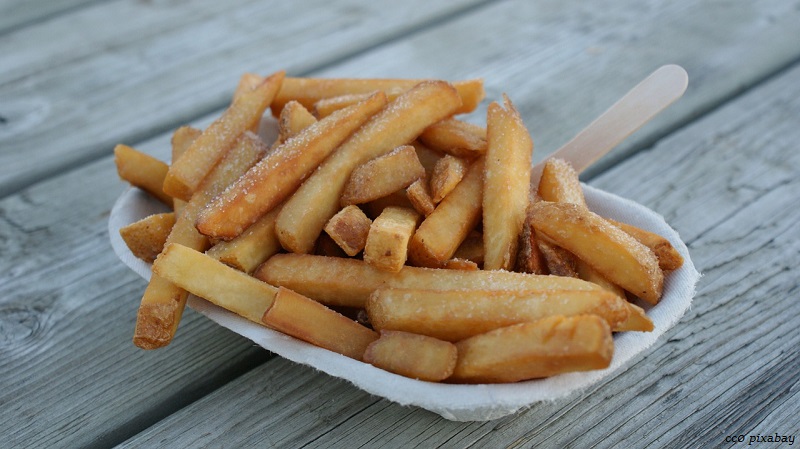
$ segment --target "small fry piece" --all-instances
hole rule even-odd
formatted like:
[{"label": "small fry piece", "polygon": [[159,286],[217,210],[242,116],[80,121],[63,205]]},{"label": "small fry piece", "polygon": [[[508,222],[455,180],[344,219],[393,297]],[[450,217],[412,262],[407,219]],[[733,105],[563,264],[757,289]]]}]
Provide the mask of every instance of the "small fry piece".
[{"label": "small fry piece", "polygon": [[407,256],[408,242],[415,229],[420,217],[414,210],[406,208],[388,207],[377,217],[370,227],[364,250],[364,261],[368,264],[385,271],[394,272],[400,271],[405,264]]},{"label": "small fry piece", "polygon": [[115,162],[119,177],[133,186],[142,189],[168,206],[173,207],[173,198],[165,193],[162,188],[164,178],[168,170],[167,164],[155,158],[126,145],[118,144],[114,150]]},{"label": "small fry piece", "polygon": [[627,301],[605,290],[502,290],[468,289],[437,291],[426,289],[379,288],[371,295],[366,306],[370,322],[376,330],[399,330],[455,342],[496,329],[518,323],[534,321],[554,315],[570,316],[590,314],[603,318],[614,331],[630,317]]},{"label": "small fry piece", "polygon": [[261,317],[263,323],[279,331],[302,340],[357,360],[362,360],[367,347],[379,337],[377,333],[311,299],[285,288],[280,287],[271,303]]},{"label": "small fry piece", "polygon": [[409,258],[414,265],[429,267],[440,267],[453,256],[455,252],[481,218],[481,197],[483,189],[483,171],[484,161],[482,157],[473,162],[462,180],[449,195],[445,197],[431,214],[427,216],[418,228],[411,240],[409,246]]},{"label": "small fry piece", "polygon": [[119,231],[121,236],[130,250],[136,257],[151,264],[162,250],[169,234],[175,222],[175,213],[171,212],[154,214],[123,227]]},{"label": "small fry piece", "polygon": [[332,152],[360,126],[387,103],[384,95],[380,93],[363,102],[338,112],[306,128],[294,137],[283,143],[272,151],[221,195],[214,199],[199,216],[197,224],[198,230],[206,235],[218,238],[229,239],[237,236],[246,228],[286,199]]},{"label": "small fry piece", "polygon": [[364,361],[387,371],[420,380],[436,382],[444,380],[452,374],[457,360],[457,353],[456,346],[451,343],[425,336],[399,331],[381,331],[379,339],[373,342],[368,346],[364,355]]},{"label": "small fry piece", "polygon": [[454,156],[466,158],[474,158],[485,154],[487,149],[487,130],[480,126],[452,118],[448,118],[428,127],[420,136],[420,140],[431,148]]},{"label": "small fry piece", "polygon": [[448,269],[460,270],[469,271],[476,271],[480,269],[477,263],[473,262],[472,260],[466,259],[457,258],[453,258],[447,261],[446,261],[443,268]]},{"label": "small fry piece", "polygon": [[545,234],[557,244],[574,254],[612,282],[652,304],[656,304],[661,296],[663,285],[663,273],[658,264],[658,260],[651,250],[620,229],[599,216],[578,205],[567,203],[556,203],[543,201],[532,205],[533,223],[536,231]]},{"label": "small fry piece", "polygon": [[543,258],[549,274],[559,276],[574,277],[578,277],[578,269],[579,261],[575,256],[564,249],[556,245],[550,240],[544,236],[537,235],[537,244],[539,251]]},{"label": "small fry piece", "polygon": [[446,82],[421,82],[401,95],[369,120],[320,165],[318,169],[307,179],[287,202],[278,217],[277,232],[283,248],[298,253],[310,253],[325,224],[339,210],[339,198],[350,175],[355,167],[411,141],[429,125],[453,113],[462,103],[454,87]]},{"label": "small fry piece", "polygon": [[195,295],[233,312],[245,318],[260,324],[264,313],[269,308],[278,292],[277,288],[256,279],[242,272],[228,266],[202,253],[178,244],[168,244],[153,264],[153,272],[160,277]]},{"label": "small fry piece", "polygon": [[351,205],[344,208],[331,218],[325,227],[325,231],[339,246],[347,255],[354,256],[363,250],[367,242],[368,236],[372,222],[358,206]]},{"label": "small fry piece", "polygon": [[253,128],[259,121],[281,86],[285,73],[280,71],[267,78],[255,88],[234,99],[230,107],[199,136],[192,143],[182,156],[173,162],[168,171],[163,184],[164,191],[174,197],[188,201],[205,177],[244,132]]},{"label": "small fry piece", "polygon": [[543,168],[538,187],[538,195],[545,201],[571,203],[586,207],[585,199],[582,187],[580,183],[578,173],[566,160],[556,158],[547,160]]},{"label": "small fry piece", "polygon": [[549,274],[546,262],[539,248],[538,242],[535,231],[532,224],[532,217],[530,213],[530,206],[529,206],[521,235],[520,236],[516,264],[515,271],[533,274]]},{"label": "small fry piece", "polygon": [[655,233],[647,231],[632,225],[608,219],[608,221],[621,229],[652,250],[658,259],[660,268],[665,271],[671,271],[681,267],[683,264],[683,258],[667,239]]},{"label": "small fry piece", "polygon": [[369,161],[355,168],[344,188],[340,200],[341,207],[353,204],[361,204],[378,199],[405,188],[415,181],[425,177],[425,171],[418,158],[414,147],[409,145],[403,145],[383,155]]},{"label": "small fry piece", "polygon": [[432,171],[430,182],[430,186],[432,201],[437,204],[448,194],[451,192],[464,176],[469,166],[468,162],[462,158],[458,158],[448,154],[438,160]]},{"label": "small fry piece", "polygon": [[629,310],[629,318],[616,329],[616,331],[630,331],[649,332],[654,330],[654,322],[647,316],[645,311],[640,307],[627,301],[627,305]]},{"label": "small fry piece", "polygon": [[379,270],[361,260],[300,254],[281,254],[273,256],[256,270],[254,276],[272,285],[284,286],[325,304],[363,308],[372,292],[381,287],[445,290],[466,289],[507,290],[602,290],[598,285],[575,278],[526,274],[503,271],[470,271],[435,269],[406,266],[396,273]]},{"label": "small fry piece", "polygon": [[373,219],[378,217],[387,207],[400,207],[413,209],[414,207],[404,190],[399,190],[388,195],[361,205],[360,206],[367,216]]},{"label": "small fry piece", "polygon": [[462,341],[456,344],[459,356],[454,372],[450,380],[467,383],[500,383],[547,377],[567,372],[603,369],[610,365],[614,349],[612,336],[607,321],[594,315],[582,315],[573,317],[554,316],[534,322],[518,324],[488,332]]},{"label": "small fry piece", "polygon": [[210,248],[206,253],[210,256],[230,266],[249,274],[262,263],[281,249],[280,243],[275,234],[275,222],[279,211],[279,207],[263,216],[241,234],[232,240],[219,242]]},{"label": "small fry piece", "polygon": [[306,128],[317,122],[317,119],[304,107],[299,103],[295,101],[291,101],[285,105],[281,112],[278,120],[279,136],[279,141],[284,142]]},{"label": "small fry piece", "polygon": [[483,197],[483,231],[485,252],[483,268],[486,270],[511,269],[515,266],[517,247],[525,219],[529,201],[531,162],[533,142],[518,112],[507,97],[504,97],[505,109],[495,102],[489,105],[487,113],[487,147],[485,161]]},{"label": "small fry piece", "polygon": [[408,186],[405,193],[412,206],[417,212],[426,217],[432,213],[435,209],[435,205],[432,199],[427,182],[423,179],[418,179]]}]

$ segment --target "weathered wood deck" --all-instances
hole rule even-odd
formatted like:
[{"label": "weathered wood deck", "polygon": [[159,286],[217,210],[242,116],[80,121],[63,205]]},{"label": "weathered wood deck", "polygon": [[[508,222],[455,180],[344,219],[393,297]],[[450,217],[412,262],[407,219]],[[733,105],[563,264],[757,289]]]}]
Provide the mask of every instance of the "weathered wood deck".
[{"label": "weathered wood deck", "polygon": [[[747,443],[725,443],[725,437],[800,433],[798,390],[800,379],[800,312],[796,266],[800,263],[800,151],[800,5],[797,1],[717,2],[558,1],[356,2],[70,1],[0,0],[0,410],[1,447],[563,447],[739,447]],[[189,310],[174,343],[164,349],[145,353],[129,342],[144,282],[119,262],[109,247],[106,223],[113,202],[125,187],[116,176],[111,157],[113,145],[121,141],[166,159],[171,129],[183,123],[205,124],[225,106],[241,72],[286,69],[292,75],[484,78],[490,100],[506,92],[518,107],[536,142],[535,160],[541,160],[594,118],[645,75],[666,62],[681,64],[691,76],[686,96],[585,174],[588,184],[634,200],[662,214],[686,242],[702,277],[691,311],[653,347],[606,380],[584,392],[490,422],[454,423],[424,410],[398,406],[331,377],[274,356]],[[486,103],[468,119],[483,121]]]}]

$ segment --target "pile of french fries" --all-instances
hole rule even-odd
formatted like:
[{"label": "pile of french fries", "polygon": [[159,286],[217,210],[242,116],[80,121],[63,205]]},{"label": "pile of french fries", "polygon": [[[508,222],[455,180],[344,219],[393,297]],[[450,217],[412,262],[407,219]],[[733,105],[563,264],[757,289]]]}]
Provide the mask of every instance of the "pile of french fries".
[{"label": "pile of french fries", "polygon": [[[537,185],[531,185],[532,138],[508,96],[488,106],[485,128],[455,117],[473,111],[484,97],[482,80],[451,82],[431,80],[290,78],[281,71],[266,77],[246,73],[241,79],[229,108],[204,131],[182,126],[173,134],[171,166],[122,144],[114,149],[119,177],[164,202],[172,211],[147,217],[119,230],[134,255],[152,263],[153,274],[139,306],[133,342],[144,350],[164,347],[173,339],[190,292],[250,320],[318,346],[398,374],[427,381],[467,383],[511,382],[608,367],[614,354],[613,332],[652,330],[653,324],[635,298],[655,305],[661,297],[664,275],[682,264],[681,257],[665,238],[632,226],[602,218],[587,208],[578,174],[566,161],[548,160]],[[279,131],[276,141],[268,143],[258,136],[259,126],[268,107],[277,119]]]}]

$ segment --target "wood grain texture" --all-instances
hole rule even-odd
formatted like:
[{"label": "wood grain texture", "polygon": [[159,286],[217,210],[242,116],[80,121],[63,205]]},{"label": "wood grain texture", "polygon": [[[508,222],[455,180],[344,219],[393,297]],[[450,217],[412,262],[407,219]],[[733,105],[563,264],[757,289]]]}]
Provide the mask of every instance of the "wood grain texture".
[{"label": "wood grain texture", "polygon": [[103,0],[61,0],[56,2],[41,0],[0,0],[0,34],[8,32],[16,29],[20,29],[33,23],[39,22],[66,12],[67,11],[83,7]]},{"label": "wood grain texture", "polygon": [[466,0],[455,2],[377,3],[354,0],[333,3],[325,1],[266,2],[239,0],[233,2],[197,1],[130,1],[108,2],[0,36],[0,53],[4,58],[0,72],[0,197],[52,174],[107,154],[120,141],[135,143],[226,105],[241,74],[248,71],[266,74],[285,68],[291,74],[304,73],[480,4],[479,0]]},{"label": "wood grain texture", "polygon": [[[276,396],[258,395],[268,373],[286,369],[286,361],[274,359],[129,441],[132,447],[162,441],[185,445],[182,435],[200,436],[202,429],[215,428],[198,443],[214,445],[256,444],[319,447],[404,447],[423,443],[441,447],[723,447],[725,435],[768,433],[796,434],[799,424],[796,391],[800,378],[798,355],[800,308],[796,300],[798,285],[792,270],[800,262],[799,209],[792,206],[800,194],[800,154],[794,149],[800,133],[795,123],[800,115],[800,66],[792,70],[603,174],[593,185],[636,200],[664,214],[688,243],[695,263],[704,274],[692,310],[651,349],[635,359],[628,368],[587,391],[550,404],[538,404],[516,415],[485,423],[453,423],[428,412],[390,404],[323,375],[313,377],[310,389],[301,389],[293,408],[311,408],[315,397],[321,410],[296,417],[290,436],[282,423],[284,404],[291,399],[288,391],[300,389],[308,370],[298,366],[282,376],[300,379]],[[224,409],[246,417],[261,416],[260,426],[240,426],[240,417],[229,422],[237,428],[220,428],[219,414],[202,418],[207,411]],[[321,435],[318,427],[320,420],[331,420]],[[338,411],[326,408],[329,403],[339,403]]]}]

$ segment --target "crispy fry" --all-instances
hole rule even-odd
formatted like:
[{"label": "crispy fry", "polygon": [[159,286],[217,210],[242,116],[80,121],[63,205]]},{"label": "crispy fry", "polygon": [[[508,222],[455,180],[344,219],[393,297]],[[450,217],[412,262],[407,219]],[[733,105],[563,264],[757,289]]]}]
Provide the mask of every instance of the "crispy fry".
[{"label": "crispy fry", "polygon": [[205,208],[198,218],[197,227],[204,234],[219,238],[230,239],[240,234],[248,226],[286,199],[319,165],[330,154],[357,128],[385,105],[385,97],[380,93],[363,102],[341,111],[311,125],[272,151],[234,184]]},{"label": "crispy fry", "polygon": [[489,105],[487,113],[487,147],[484,172],[483,205],[483,231],[485,252],[483,268],[487,270],[510,269],[514,268],[517,249],[529,202],[530,177],[533,142],[518,113],[508,98],[504,97],[505,109],[495,102]]},{"label": "crispy fry", "polygon": [[[323,118],[338,110],[356,103],[371,95],[373,93],[360,93],[358,94],[346,94],[333,97],[323,98],[315,102],[312,109],[315,116],[319,118]],[[387,94],[391,94],[394,92],[387,92]]]},{"label": "crispy fry", "polygon": [[652,250],[658,259],[660,268],[665,271],[671,271],[681,267],[683,263],[683,258],[667,239],[659,235],[625,223],[608,219],[608,221],[621,229]]},{"label": "crispy fry", "polygon": [[529,379],[547,377],[566,372],[583,371],[606,368],[610,365],[614,349],[612,335],[606,321],[594,315],[582,315],[573,317],[554,316],[534,322],[518,324],[488,332],[457,343],[459,357],[451,380],[466,383],[487,383],[514,382]]},{"label": "crispy fry", "polygon": [[484,161],[482,157],[473,162],[463,179],[449,195],[443,199],[432,213],[426,217],[413,236],[409,245],[409,258],[415,266],[439,267],[452,257],[459,246],[478,222],[481,216],[481,198],[483,187],[483,171]]},{"label": "crispy fry", "polygon": [[355,167],[411,141],[428,125],[452,114],[459,106],[461,101],[456,91],[450,84],[443,82],[423,82],[403,94],[374,116],[355,133],[310,176],[288,201],[278,216],[277,232],[283,247],[293,252],[309,253],[325,224],[338,210],[340,196],[346,182]]},{"label": "crispy fry", "polygon": [[136,257],[149,263],[152,263],[163,248],[169,234],[176,220],[174,211],[165,213],[154,214],[123,227],[119,230],[121,236],[130,250]]},{"label": "crispy fry", "polygon": [[408,186],[405,193],[412,206],[417,212],[426,217],[432,213],[435,209],[435,204],[433,203],[427,182],[423,179],[418,179]]},{"label": "crispy fry", "polygon": [[441,381],[449,377],[453,372],[457,358],[456,346],[449,342],[442,341],[434,338],[400,331],[381,331],[380,338],[368,346],[364,355],[364,361],[384,370],[412,378],[428,381]]},{"label": "crispy fry", "polygon": [[415,181],[425,176],[425,171],[418,158],[413,146],[403,144],[390,152],[369,161],[355,168],[344,188],[339,202],[343,207],[352,204],[361,204],[378,199],[405,188]]},{"label": "crispy fry", "polygon": [[406,289],[380,288],[370,296],[366,308],[370,322],[376,330],[399,330],[433,337],[454,342],[496,329],[523,322],[529,322],[556,315],[571,316],[589,314],[600,316],[615,330],[630,317],[627,301],[605,290],[503,290],[467,289],[443,291],[423,289]]},{"label": "crispy fry", "polygon": [[606,220],[582,207],[569,203],[557,203],[541,201],[533,205],[534,226],[537,232],[545,234],[557,244],[566,249],[591,266],[609,280],[652,304],[656,304],[660,298],[663,286],[663,273],[659,267],[657,259],[651,250]]},{"label": "crispy fry", "polygon": [[309,298],[285,288],[281,287],[261,318],[263,323],[282,332],[318,346],[341,354],[357,360],[361,360],[367,347],[378,338],[378,334],[371,330]]},{"label": "crispy fry", "polygon": [[533,274],[549,274],[547,267],[546,262],[539,248],[535,231],[532,224],[532,218],[529,205],[522,231],[519,240],[518,250],[515,271]]},{"label": "crispy fry", "polygon": [[198,138],[202,133],[201,130],[188,126],[181,126],[175,130],[171,139],[171,145],[172,149],[171,156],[173,161],[177,161],[190,146],[194,140]]},{"label": "crispy fry", "polygon": [[382,270],[392,272],[397,272],[401,270],[406,262],[408,245],[409,240],[415,229],[420,217],[418,213],[412,209],[393,207],[388,207],[377,217],[370,227],[364,251],[364,261],[370,265]]},{"label": "crispy fry", "polygon": [[218,242],[206,252],[210,256],[230,266],[249,274],[262,263],[281,249],[280,243],[275,233],[275,223],[280,206],[263,216],[241,234],[232,240]]},{"label": "crispy fry", "polygon": [[406,266],[397,273],[382,271],[360,260],[297,254],[275,254],[254,272],[254,276],[273,285],[286,287],[325,304],[355,307],[363,307],[371,293],[378,288],[384,287],[445,290],[464,289],[510,290],[539,290],[544,289],[567,290],[601,290],[600,286],[575,278],[535,275],[501,271],[468,271],[435,269]]},{"label": "crispy fry", "polygon": [[[233,95],[233,101],[245,95],[250,91],[257,88],[265,79],[260,75],[252,73],[246,73],[241,76]],[[260,120],[253,124],[249,129],[249,130],[257,135],[260,127]],[[178,160],[174,156],[172,160]]]},{"label": "crispy fry", "polygon": [[437,204],[448,194],[451,192],[464,176],[469,166],[469,162],[464,159],[455,157],[448,154],[438,160],[432,171],[430,182],[431,197],[433,202]]},{"label": "crispy fry", "polygon": [[[371,79],[337,78],[297,78],[287,77],[282,84],[281,89],[271,106],[273,114],[276,118],[287,101],[296,100],[309,109],[313,108],[314,104],[321,99],[346,95],[372,93],[376,91],[383,91],[393,100],[419,84],[431,80],[415,79]],[[485,93],[482,80],[478,79],[451,82],[461,99],[461,104],[454,109],[453,114],[467,113],[473,111],[484,97]]]},{"label": "crispy fry", "polygon": [[582,187],[580,183],[578,174],[570,164],[564,160],[555,158],[547,160],[543,168],[538,187],[538,195],[545,201],[571,203],[586,207],[585,199]]},{"label": "crispy fry", "polygon": [[548,238],[537,233],[536,238],[538,248],[547,268],[547,272],[552,275],[571,277],[578,277],[578,265],[579,259],[568,251],[558,246]]},{"label": "crispy fry", "polygon": [[142,189],[168,206],[173,207],[173,199],[163,191],[162,187],[168,168],[167,164],[155,158],[126,145],[118,144],[114,150],[115,162],[119,177],[133,186]]},{"label": "crispy fry", "polygon": [[367,242],[368,235],[372,222],[358,206],[350,205],[341,210],[329,220],[325,227],[325,231],[338,245],[347,255],[354,256],[363,250]]},{"label": "crispy fry", "polygon": [[261,324],[263,315],[273,302],[278,289],[224,264],[202,253],[178,244],[171,243],[167,245],[153,265],[153,273],[179,287],[254,322]]},{"label": "crispy fry", "polygon": [[[318,121],[305,107],[295,101],[290,101],[285,106],[281,112],[278,121],[279,133],[278,142],[284,142]],[[369,97],[364,98],[366,101]]]},{"label": "crispy fry", "polygon": [[278,91],[284,77],[284,72],[280,71],[270,76],[254,89],[244,93],[233,101],[230,107],[197,138],[179,159],[172,162],[164,181],[163,190],[172,196],[188,201],[205,177],[242,134],[253,127],[258,122]]},{"label": "crispy fry", "polygon": [[450,118],[441,121],[427,128],[420,137],[421,141],[433,149],[459,157],[468,158],[474,158],[485,154],[487,149],[487,132],[486,128],[456,119]]}]

